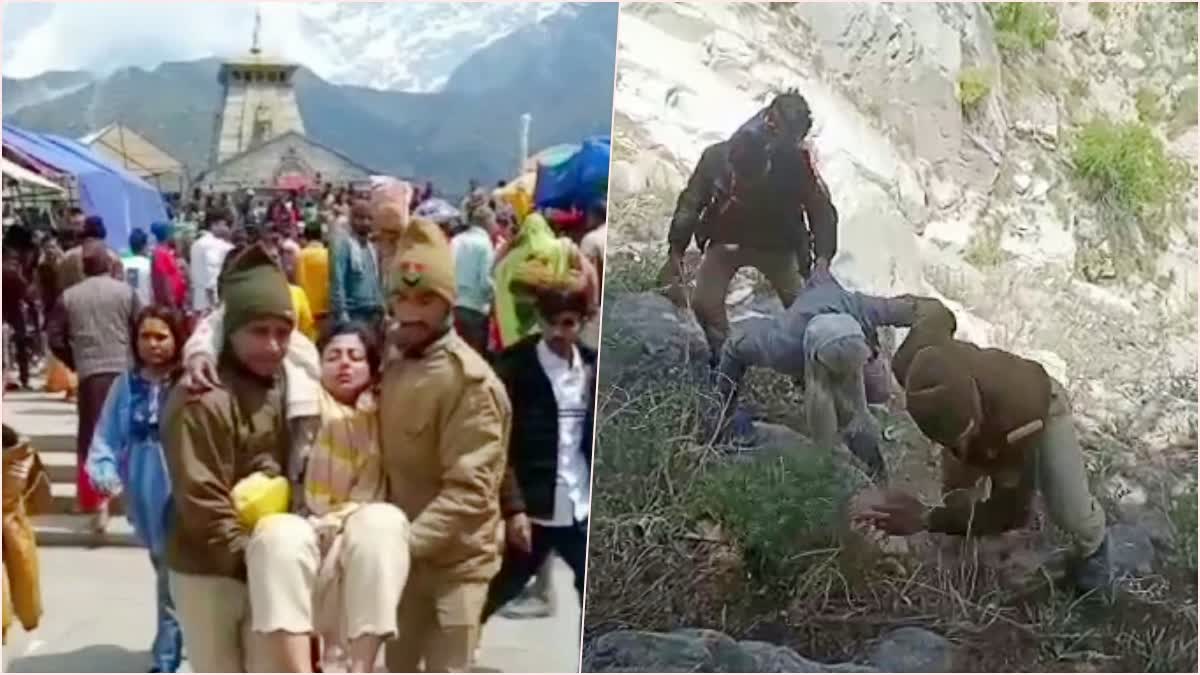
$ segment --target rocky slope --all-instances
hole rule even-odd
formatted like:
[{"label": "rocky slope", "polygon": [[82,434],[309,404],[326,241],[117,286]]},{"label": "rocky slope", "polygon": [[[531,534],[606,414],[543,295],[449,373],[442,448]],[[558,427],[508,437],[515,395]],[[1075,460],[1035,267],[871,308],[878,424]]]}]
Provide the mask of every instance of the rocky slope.
[{"label": "rocky slope", "polygon": [[[605,374],[620,402],[626,382],[650,363],[703,362],[705,345],[689,315],[643,289],[664,253],[667,224],[677,194],[706,145],[724,138],[784,87],[799,87],[817,117],[813,136],[822,172],[841,215],[835,273],[849,287],[878,294],[917,292],[939,296],[958,313],[961,337],[1037,359],[1070,389],[1092,483],[1110,506],[1118,570],[1135,577],[1162,572],[1163,553],[1179,543],[1177,528],[1163,519],[1162,505],[1196,488],[1196,199],[1190,184],[1160,217],[1116,217],[1078,177],[1072,159],[1083,128],[1093,121],[1141,122],[1196,179],[1196,16],[1194,6],[1071,3],[1047,8],[1054,27],[1043,46],[1014,45],[1015,36],[981,5],[936,4],[782,3],[767,5],[634,3],[623,5],[619,40],[611,191],[614,201],[608,270],[624,270],[636,280],[610,279],[605,306]],[[973,562],[1017,581],[1062,565],[1046,539],[986,545]],[[903,446],[904,423],[891,420],[888,461],[906,456],[902,479],[920,492],[936,491],[936,457],[925,448]],[[742,272],[729,290],[734,322],[778,309],[757,274]],[[900,548],[932,566],[944,565],[959,543],[915,538]],[[589,642],[591,654],[612,669],[632,668],[633,651],[605,652],[632,641],[625,635],[608,644]],[[1007,667],[1043,668],[1051,661],[1009,663]],[[756,400],[759,405],[787,410],[791,402]],[[617,452],[599,438],[600,453]],[[841,646],[861,661],[863,650]],[[683,657],[673,667],[689,669]]]},{"label": "rocky slope", "polygon": [[[1110,249],[1098,208],[1071,176],[1069,148],[1081,125],[1103,114],[1119,121],[1138,119],[1137,99],[1149,90],[1167,110],[1195,96],[1195,14],[1167,6],[1115,5],[1103,18],[1084,3],[1057,6],[1059,32],[1040,52],[1003,57],[992,17],[979,5],[930,4],[637,5],[624,6],[619,39],[613,197],[654,194],[670,204],[706,144],[724,137],[781,89],[797,85],[809,100],[817,119],[814,134],[821,170],[841,214],[836,274],[852,287],[877,293],[924,292],[939,295],[960,312],[963,334],[980,344],[1005,347],[1037,359],[1070,387],[1087,426],[1094,429],[1138,429],[1139,450],[1156,451],[1195,446],[1196,199],[1190,190],[1181,201],[1183,213],[1163,250],[1149,253],[1142,272],[1116,276],[1111,257],[1140,255],[1132,250]],[[661,252],[668,215],[661,211],[652,219],[612,232],[612,250]],[[1180,159],[1196,167],[1195,114],[1189,119],[1150,119],[1149,126]],[[983,102],[968,111],[960,100],[960,77],[968,68],[989,71],[995,79]],[[730,293],[734,301],[753,302],[752,275],[744,273]]]}]

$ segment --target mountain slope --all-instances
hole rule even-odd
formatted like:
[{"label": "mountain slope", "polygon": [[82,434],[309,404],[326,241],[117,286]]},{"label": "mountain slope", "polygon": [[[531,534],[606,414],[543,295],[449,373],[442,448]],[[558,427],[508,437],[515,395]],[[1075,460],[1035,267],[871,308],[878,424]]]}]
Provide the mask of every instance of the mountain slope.
[{"label": "mountain slope", "polygon": [[[616,15],[615,5],[570,7],[537,26],[540,39],[531,39],[525,28],[494,42],[458,67],[444,92],[412,93],[333,84],[305,67],[296,76],[297,99],[310,137],[337,149],[374,170],[401,175],[427,177],[453,191],[472,178],[488,181],[509,177],[517,164],[519,119],[525,111],[535,115],[530,144],[535,148],[607,132],[610,127]],[[165,64],[151,71],[131,67],[52,99],[28,105],[5,96],[4,117],[19,125],[75,137],[118,121],[141,133],[185,164],[193,175],[207,167],[222,95],[217,80],[219,61],[213,60]],[[38,78],[4,81],[5,92],[46,90],[53,84]]]},{"label": "mountain slope", "polygon": [[[40,17],[5,26],[3,52],[7,75],[88,70],[103,78],[126,66],[151,69],[164,62],[236,55],[249,47],[256,8],[262,12],[261,43],[266,52],[302,64],[332,83],[402,91],[436,92],[473,52],[562,10],[565,3],[441,3],[390,2],[224,3],[220,6],[166,6],[155,3],[141,7],[116,6],[102,8],[86,3],[63,3],[37,11]],[[4,7],[5,19],[27,13],[36,10]],[[99,21],[109,26],[102,34],[90,34]],[[77,40],[80,34],[89,34],[87,41]]]},{"label": "mountain slope", "polygon": [[307,3],[293,6],[298,13],[303,35],[307,36],[305,51],[314,58],[311,63],[306,56],[294,55],[325,79],[338,84],[417,92],[437,92],[459,66],[477,50],[560,11],[560,3],[356,3]]}]

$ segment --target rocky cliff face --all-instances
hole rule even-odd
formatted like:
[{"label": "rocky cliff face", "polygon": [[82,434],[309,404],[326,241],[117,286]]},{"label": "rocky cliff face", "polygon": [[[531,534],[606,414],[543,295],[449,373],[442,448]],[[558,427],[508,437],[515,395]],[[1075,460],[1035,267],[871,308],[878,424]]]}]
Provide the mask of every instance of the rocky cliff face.
[{"label": "rocky cliff face", "polygon": [[[616,200],[612,252],[660,255],[674,198],[705,146],[726,136],[783,88],[796,86],[807,96],[817,121],[813,135],[821,169],[841,214],[840,249],[833,271],[850,286],[877,293],[920,292],[941,296],[959,313],[962,334],[981,345],[1004,347],[1038,360],[1071,388],[1084,430],[1101,434],[1120,432],[1131,452],[1161,454],[1195,446],[1196,199],[1190,186],[1156,217],[1113,217],[1073,171],[1072,150],[1084,126],[1093,121],[1140,122],[1194,178],[1196,163],[1195,7],[1143,4],[1045,6],[1049,37],[1036,46],[1013,44],[1023,36],[997,28],[997,18],[980,4],[625,4],[620,25],[612,192]],[[731,291],[736,316],[753,303],[754,276],[743,273]],[[645,217],[620,219],[620,209],[639,200],[654,204]],[[1163,223],[1166,234],[1152,246],[1147,233]]]}]

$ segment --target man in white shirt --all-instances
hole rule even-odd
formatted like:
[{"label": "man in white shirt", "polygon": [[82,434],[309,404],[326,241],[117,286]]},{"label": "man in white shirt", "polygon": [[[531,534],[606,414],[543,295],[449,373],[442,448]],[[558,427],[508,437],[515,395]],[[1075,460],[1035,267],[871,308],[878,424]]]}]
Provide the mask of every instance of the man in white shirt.
[{"label": "man in white shirt", "polygon": [[199,315],[207,314],[217,303],[217,281],[226,256],[233,246],[229,241],[230,234],[226,216],[220,212],[209,214],[208,225],[192,245],[189,269],[192,294],[192,310]]},{"label": "man in white shirt", "polygon": [[140,229],[134,229],[129,235],[129,253],[121,258],[126,280],[135,291],[142,306],[153,305],[151,276],[152,270],[151,260],[146,253],[148,238],[146,232]]},{"label": "man in white shirt", "polygon": [[568,289],[545,289],[537,293],[537,305],[543,333],[525,338],[500,354],[494,368],[506,386],[513,408],[513,431],[510,439],[508,468],[501,491],[502,512],[506,519],[507,548],[501,570],[490,584],[483,620],[520,594],[553,550],[572,568],[577,592],[582,603],[590,498],[590,483],[595,395],[596,351],[580,342],[579,331],[594,311],[585,287]]}]

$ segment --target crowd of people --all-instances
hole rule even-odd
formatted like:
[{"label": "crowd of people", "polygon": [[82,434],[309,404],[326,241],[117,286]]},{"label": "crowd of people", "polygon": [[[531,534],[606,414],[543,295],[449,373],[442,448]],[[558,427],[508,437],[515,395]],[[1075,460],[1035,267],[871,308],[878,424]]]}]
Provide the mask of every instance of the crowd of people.
[{"label": "crowd of people", "polygon": [[584,335],[598,313],[605,215],[604,202],[546,210],[476,186],[456,207],[426,209],[434,189],[387,178],[367,188],[294,192],[266,202],[249,193],[195,194],[172,221],[133,229],[124,252],[111,249],[102,219],[73,211],[66,227],[44,239],[11,227],[4,241],[4,314],[21,388],[29,388],[32,358],[44,353],[48,385],[65,389],[78,405],[78,506],[98,532],[108,527],[108,504],[119,494],[136,533],[149,552],[159,605],[150,672],[175,672],[185,655],[196,672],[311,672],[316,668],[372,672],[382,650],[389,671],[462,671],[471,669],[483,623],[522,592],[553,551],[570,565],[581,600],[588,519],[596,350]]}]

